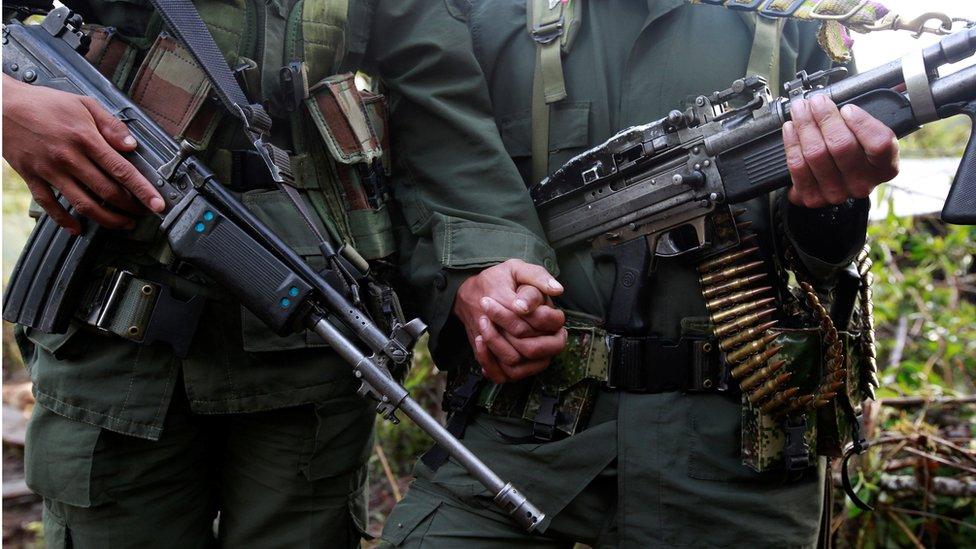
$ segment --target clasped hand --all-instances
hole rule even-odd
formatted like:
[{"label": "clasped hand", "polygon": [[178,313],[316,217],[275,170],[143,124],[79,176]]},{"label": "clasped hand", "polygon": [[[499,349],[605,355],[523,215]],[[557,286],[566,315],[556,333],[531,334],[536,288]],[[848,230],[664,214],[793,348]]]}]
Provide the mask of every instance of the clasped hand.
[{"label": "clasped hand", "polygon": [[468,339],[485,376],[496,383],[515,381],[537,374],[548,366],[552,358],[562,350],[566,343],[565,314],[553,306],[551,298],[561,294],[564,288],[542,267],[514,259],[484,270],[461,284],[456,295],[453,312],[464,325]]}]

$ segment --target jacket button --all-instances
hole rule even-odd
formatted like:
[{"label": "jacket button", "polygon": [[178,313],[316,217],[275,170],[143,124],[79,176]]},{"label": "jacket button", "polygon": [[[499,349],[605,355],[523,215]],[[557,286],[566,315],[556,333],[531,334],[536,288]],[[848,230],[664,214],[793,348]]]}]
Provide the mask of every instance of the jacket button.
[{"label": "jacket button", "polygon": [[548,257],[547,256],[544,260],[544,266],[548,271],[553,272],[555,268],[555,262],[552,258]]},{"label": "jacket button", "polygon": [[434,277],[434,282],[433,280],[434,287],[438,290],[444,290],[447,285],[447,278],[443,272],[437,272]]}]

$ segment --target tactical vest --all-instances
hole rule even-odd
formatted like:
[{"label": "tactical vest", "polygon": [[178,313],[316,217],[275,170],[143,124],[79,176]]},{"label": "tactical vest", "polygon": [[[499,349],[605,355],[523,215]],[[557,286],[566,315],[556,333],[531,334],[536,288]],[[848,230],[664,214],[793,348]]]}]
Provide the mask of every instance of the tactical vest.
[{"label": "tactical vest", "polygon": [[[119,22],[117,27],[89,26],[92,43],[86,57],[177,140],[186,140],[198,148],[221,182],[240,194],[243,203],[316,268],[325,267],[318,244],[320,234],[342,244],[344,256],[365,271],[369,261],[380,261],[393,255],[394,243],[384,182],[389,170],[386,100],[381,94],[357,89],[355,74],[334,74],[342,62],[347,31],[348,0],[204,0],[196,3],[198,10],[251,100],[263,103],[274,120],[271,140],[289,153],[295,184],[315,226],[314,230],[284,193],[276,190],[258,160],[240,138],[240,129],[215,98],[209,81],[185,49],[163,29],[158,13],[152,12],[140,30]],[[254,351],[290,349],[318,345],[308,334],[277,338],[245,309],[243,319],[245,350]],[[137,228],[131,238],[143,244],[135,247],[164,265],[173,260],[164,241],[152,225]],[[115,1],[109,8],[116,19],[129,8]]]}]

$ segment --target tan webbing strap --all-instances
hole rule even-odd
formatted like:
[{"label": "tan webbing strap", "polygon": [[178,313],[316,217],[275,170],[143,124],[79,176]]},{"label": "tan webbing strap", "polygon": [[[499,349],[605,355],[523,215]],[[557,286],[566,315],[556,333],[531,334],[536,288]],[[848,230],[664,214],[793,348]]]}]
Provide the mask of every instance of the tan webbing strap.
[{"label": "tan webbing strap", "polygon": [[572,10],[567,3],[560,0],[527,0],[527,29],[536,44],[536,54],[532,95],[532,183],[538,182],[548,174],[549,122],[551,104],[564,99],[566,94],[562,65],[562,47],[566,41],[566,25],[564,12]]},{"label": "tan webbing strap", "polygon": [[780,62],[781,42],[785,20],[756,16],[755,19],[756,23],[753,43],[747,70],[747,75],[758,75],[766,78],[769,87],[774,97],[779,96],[781,92],[780,85]]}]

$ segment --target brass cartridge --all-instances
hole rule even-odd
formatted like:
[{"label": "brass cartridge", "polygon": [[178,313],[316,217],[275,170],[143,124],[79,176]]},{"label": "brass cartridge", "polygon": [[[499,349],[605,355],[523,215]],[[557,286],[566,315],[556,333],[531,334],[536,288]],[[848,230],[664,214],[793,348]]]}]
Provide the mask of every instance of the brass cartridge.
[{"label": "brass cartridge", "polygon": [[714,327],[714,335],[719,338],[723,338],[731,334],[737,333],[738,331],[749,327],[761,322],[765,321],[777,311],[774,307],[766,310],[756,312],[736,319],[732,322]]},{"label": "brass cartridge", "polygon": [[737,380],[742,378],[755,370],[767,362],[771,358],[777,354],[784,347],[781,345],[776,345],[758,354],[751,356],[744,362],[732,370],[731,374],[733,378]]},{"label": "brass cartridge", "polygon": [[753,404],[757,403],[767,396],[771,394],[788,381],[792,374],[791,372],[785,372],[768,381],[754,391],[748,392],[746,393],[750,400]]},{"label": "brass cartridge", "polygon": [[782,392],[760,407],[760,411],[765,414],[769,414],[774,412],[788,403],[799,392],[799,388],[793,387]]},{"label": "brass cartridge", "polygon": [[761,267],[765,264],[761,260],[752,262],[727,268],[710,274],[704,275],[700,278],[701,285],[705,287],[720,283]]},{"label": "brass cartridge", "polygon": [[705,288],[702,293],[704,298],[707,300],[725,293],[739,290],[763,279],[767,276],[764,272],[735,279],[720,285]]},{"label": "brass cartridge", "polygon": [[780,360],[758,370],[740,383],[740,389],[743,391],[747,391],[758,385],[782,368],[787,363],[783,360]]},{"label": "brass cartridge", "polygon": [[727,266],[746,258],[760,250],[756,245],[745,249],[737,249],[722,255],[714,259],[709,260],[699,265],[698,269],[699,273],[703,273]]},{"label": "brass cartridge", "polygon": [[741,303],[751,298],[759,296],[761,294],[771,292],[773,288],[768,287],[760,287],[742,291],[731,294],[706,302],[706,306],[710,313],[735,304]]},{"label": "brass cartridge", "polygon": [[745,359],[750,355],[759,352],[763,349],[767,348],[778,336],[778,334],[766,334],[755,340],[751,341],[745,345],[727,355],[726,358],[729,362],[738,363]]},{"label": "brass cartridge", "polygon": [[773,320],[740,332],[735,335],[722,340],[719,345],[722,350],[727,352],[746,342],[748,342],[758,338],[767,330],[775,326],[779,321]]},{"label": "brass cartridge", "polygon": [[769,297],[754,301],[743,303],[732,308],[711,315],[712,322],[717,325],[722,323],[731,318],[740,316],[775,302],[775,297]]}]

